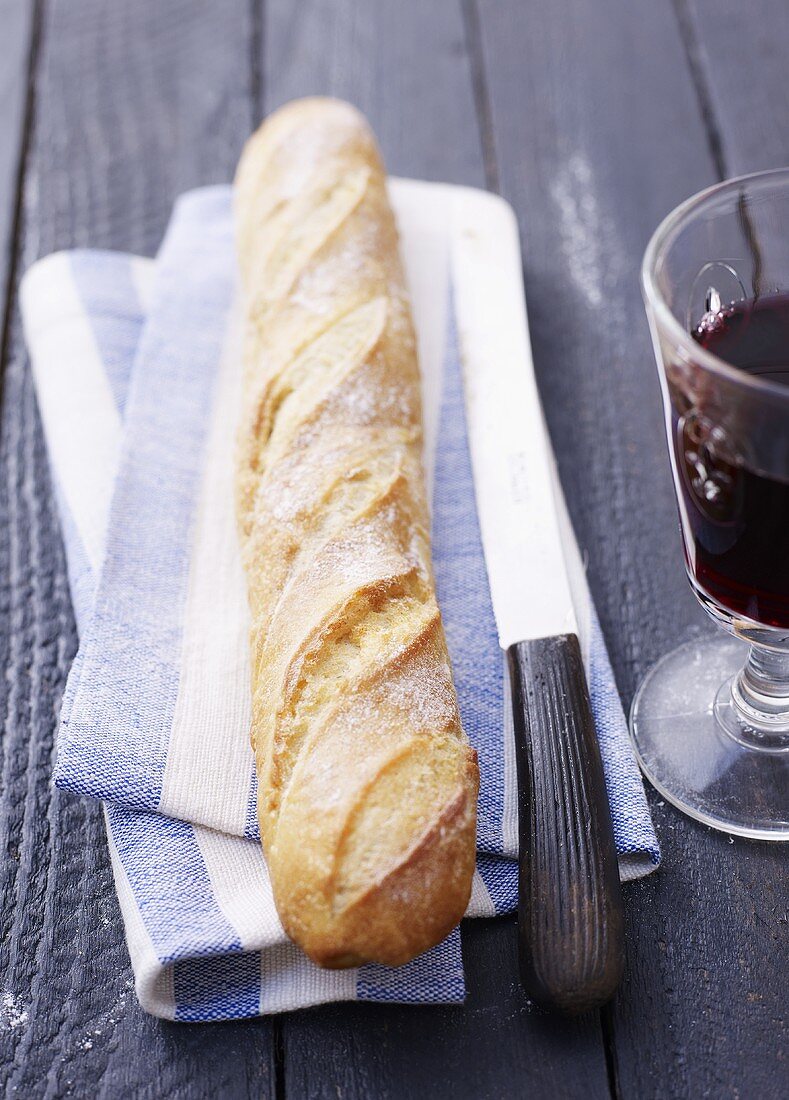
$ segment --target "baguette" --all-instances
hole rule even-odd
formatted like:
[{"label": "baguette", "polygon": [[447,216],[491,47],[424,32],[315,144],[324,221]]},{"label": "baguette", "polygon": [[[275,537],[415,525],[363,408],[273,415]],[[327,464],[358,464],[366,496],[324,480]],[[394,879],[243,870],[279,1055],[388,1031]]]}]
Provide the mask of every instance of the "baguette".
[{"label": "baguette", "polygon": [[336,100],[307,98],[280,109],[251,138],[242,154],[235,185],[237,244],[245,313],[244,380],[237,466],[237,516],[251,615],[252,744],[257,757],[259,823],[277,908],[285,932],[318,964],[336,969],[365,963],[403,964],[443,939],[464,914],[474,871],[478,771],[475,753],[463,735],[431,570],[428,509],[423,475],[420,388],[415,338],[383,167],[369,126],[354,108]]}]

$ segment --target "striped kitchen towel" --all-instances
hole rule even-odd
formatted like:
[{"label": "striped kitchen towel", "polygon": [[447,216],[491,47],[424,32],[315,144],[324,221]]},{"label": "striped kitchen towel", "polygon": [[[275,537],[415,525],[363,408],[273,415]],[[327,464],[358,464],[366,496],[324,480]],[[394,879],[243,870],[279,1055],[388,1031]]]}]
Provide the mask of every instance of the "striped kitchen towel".
[{"label": "striped kitchen towel", "polygon": [[[105,801],[110,851],[139,997],[145,1009],[170,1019],[205,1020],[250,1016],[334,1000],[450,1002],[464,998],[459,934],[397,971],[374,965],[333,973],[316,968],[286,939],[277,918],[257,833],[254,766],[248,739],[249,703],[246,600],[233,519],[233,441],[240,380],[229,187],[214,187],[181,197],[156,260],[87,251],[54,254],[31,267],[22,285],[22,310],[61,517],[80,645],[63,699],[55,780],[60,787]],[[469,916],[508,912],[516,906],[517,817],[512,732],[474,505],[454,323],[445,226],[421,216],[436,186],[396,180],[392,189],[413,296],[425,386],[426,458],[432,486],[434,569],[465,729],[479,754],[481,775],[477,868]],[[605,647],[581,568],[575,568],[575,594],[623,879],[635,878],[657,867],[659,852]],[[577,547],[565,516],[566,535],[577,563]]]}]

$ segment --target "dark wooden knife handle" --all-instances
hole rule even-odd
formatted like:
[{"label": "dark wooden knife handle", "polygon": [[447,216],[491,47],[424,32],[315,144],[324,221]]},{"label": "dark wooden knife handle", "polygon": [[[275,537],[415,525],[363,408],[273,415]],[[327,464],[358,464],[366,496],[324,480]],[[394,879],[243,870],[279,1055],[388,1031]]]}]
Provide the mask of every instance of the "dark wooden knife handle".
[{"label": "dark wooden knife handle", "polygon": [[605,782],[579,643],[574,633],[512,645],[507,651],[512,693],[519,799],[519,952],[522,983],[530,997],[543,1007],[576,1014],[600,1006],[614,995],[624,966],[624,921],[616,852]]}]

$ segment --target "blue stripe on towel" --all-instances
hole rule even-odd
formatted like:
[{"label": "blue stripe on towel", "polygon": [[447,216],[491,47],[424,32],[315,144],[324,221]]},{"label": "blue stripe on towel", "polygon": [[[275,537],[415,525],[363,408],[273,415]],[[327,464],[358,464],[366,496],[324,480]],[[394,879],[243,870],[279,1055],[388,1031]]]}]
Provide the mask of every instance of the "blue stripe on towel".
[{"label": "blue stripe on towel", "polygon": [[[108,804],[107,813],[114,844],[135,898],[138,910],[161,963],[166,964],[185,958],[195,958],[227,952],[241,952],[242,946],[235,930],[219,908],[206,867],[191,824],[152,813],[144,814]],[[189,898],[189,925],[184,924],[183,897]]]},{"label": "blue stripe on towel", "polygon": [[[159,802],[179,678],[182,620],[202,459],[226,319],[233,293],[232,222],[227,188],[212,188],[180,199],[157,262],[155,290],[160,305],[143,332],[128,400],[125,440],[110,518],[106,553],[91,630],[88,635],[69,717],[61,732],[68,743],[58,759],[57,785],[141,809],[155,809]],[[192,354],[184,357],[176,351],[183,331],[190,330]],[[185,263],[193,277],[183,280]],[[102,715],[100,728],[93,718]]]},{"label": "blue stripe on towel", "polygon": [[503,852],[502,822],[504,801],[503,700],[502,659],[491,601],[477,517],[466,429],[465,410],[457,335],[451,309],[439,426],[440,447],[437,452],[433,499],[433,554],[436,585],[457,691],[463,728],[480,756],[481,783],[478,810],[478,847],[487,852]]},{"label": "blue stripe on towel", "polygon": [[376,964],[366,964],[359,969],[357,984],[357,998],[361,1001],[408,1003],[446,1003],[462,1001],[465,995],[465,988],[460,941],[460,929],[456,927],[443,942],[409,963],[397,968],[386,967]]},{"label": "blue stripe on towel", "polygon": [[591,697],[594,701],[595,723],[603,763],[616,847],[620,856],[631,853],[646,854],[654,867],[660,864],[660,850],[646,804],[643,783],[633,760],[629,742],[621,735],[626,726],[626,721],[607,649],[594,604],[590,616],[590,634],[589,684]]},{"label": "blue stripe on towel", "polygon": [[174,996],[176,1008],[175,1020],[188,1022],[208,1022],[229,1019],[247,1018],[259,1014],[261,987],[261,961],[259,952],[246,952],[239,954],[202,958],[195,958],[177,962],[174,966]]},{"label": "blue stripe on towel", "polygon": [[515,911],[518,901],[518,865],[514,860],[484,855],[478,852],[477,859],[477,869],[484,882],[494,906],[497,916]]}]

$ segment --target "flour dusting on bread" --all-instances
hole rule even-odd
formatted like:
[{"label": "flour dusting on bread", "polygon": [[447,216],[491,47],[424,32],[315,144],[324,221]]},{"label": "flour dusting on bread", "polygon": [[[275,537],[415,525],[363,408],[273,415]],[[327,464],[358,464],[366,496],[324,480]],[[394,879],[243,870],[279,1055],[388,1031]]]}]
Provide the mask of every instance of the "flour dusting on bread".
[{"label": "flour dusting on bread", "polygon": [[237,240],[245,304],[245,380],[237,465],[237,514],[252,620],[252,738],[259,778],[259,819],[277,907],[285,930],[318,964],[352,967],[366,961],[400,965],[439,942],[461,918],[468,902],[475,860],[477,760],[462,731],[430,562],[428,507],[423,473],[420,386],[413,326],[383,167],[369,126],[351,106],[337,101],[314,99],[295,102],[274,114],[248,142],[236,179]]}]

